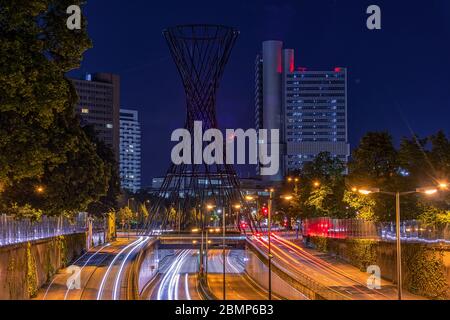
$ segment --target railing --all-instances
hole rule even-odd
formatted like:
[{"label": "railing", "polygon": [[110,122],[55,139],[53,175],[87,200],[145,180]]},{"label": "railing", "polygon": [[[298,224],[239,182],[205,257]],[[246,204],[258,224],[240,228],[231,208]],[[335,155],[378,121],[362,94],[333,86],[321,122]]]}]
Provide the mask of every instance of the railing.
[{"label": "railing", "polygon": [[38,221],[32,221],[28,219],[24,219],[18,220],[11,216],[4,215],[0,215],[0,246],[4,246],[19,243],[53,237],[63,235],[85,232],[87,228],[87,213],[80,213],[73,221],[63,217],[50,217],[44,216]]},{"label": "railing", "polygon": [[[391,241],[396,241],[395,223],[378,223],[365,221],[358,219],[334,219],[326,218],[313,218],[304,220],[302,226],[302,232],[303,236],[319,236],[340,239],[369,239]],[[427,226],[416,220],[401,221],[400,232],[401,241],[411,242],[430,243],[441,243],[450,244],[450,225],[439,226]]]}]

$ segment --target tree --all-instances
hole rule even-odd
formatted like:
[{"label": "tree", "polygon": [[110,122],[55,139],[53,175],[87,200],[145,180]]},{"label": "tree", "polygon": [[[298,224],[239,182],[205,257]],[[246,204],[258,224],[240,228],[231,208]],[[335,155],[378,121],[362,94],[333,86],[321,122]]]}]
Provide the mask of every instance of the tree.
[{"label": "tree", "polygon": [[[392,191],[403,190],[402,184],[404,182],[399,174],[400,170],[398,159],[398,153],[393,144],[392,138],[390,134],[386,132],[368,132],[361,140],[359,146],[352,152],[352,160],[349,164],[349,174],[347,178],[347,189],[351,190],[353,187],[360,188],[379,188],[386,191]],[[376,204],[369,207],[360,207],[357,202],[367,204],[361,197],[358,202],[359,195],[355,198],[350,195],[346,197],[346,203],[353,209],[364,213],[363,216],[367,217],[371,220],[392,220],[395,213],[395,199],[391,196],[383,194],[375,194],[369,196]]]},{"label": "tree", "polygon": [[82,1],[62,0],[37,0],[33,1],[9,1],[0,5],[0,81],[0,181],[7,186],[23,179],[42,177],[48,166],[56,166],[66,161],[64,156],[51,150],[51,135],[49,135],[58,116],[66,111],[71,97],[72,86],[64,77],[64,73],[79,67],[83,54],[91,45],[85,29],[72,31],[66,28],[66,8],[72,4],[80,5]]},{"label": "tree", "polygon": [[120,179],[118,171],[118,167],[113,150],[96,136],[93,126],[88,125],[83,128],[84,131],[92,142],[96,145],[96,152],[103,162],[105,166],[105,173],[109,176],[107,190],[106,194],[102,196],[96,201],[91,202],[87,210],[90,214],[101,215],[112,210],[116,210],[118,207],[118,199],[120,195]]},{"label": "tree", "polygon": [[118,222],[122,225],[122,228],[126,223],[128,226],[129,227],[131,223],[135,216],[132,210],[128,207],[122,207],[117,213],[117,218]]},{"label": "tree", "polygon": [[[61,0],[38,0],[30,2],[14,2],[0,5],[0,66],[0,179],[2,186],[2,206],[5,211],[15,213],[19,207],[35,209],[36,214],[42,211],[48,215],[67,214],[86,209],[89,203],[96,201],[106,193],[111,175],[109,165],[97,153],[97,146],[88,139],[74,114],[74,106],[77,100],[77,95],[71,82],[65,78],[65,73],[79,67],[83,54],[91,45],[86,32],[86,24],[82,30],[69,30],[66,26],[66,10],[69,5],[81,5],[83,1]],[[37,186],[41,186],[41,192],[36,192]]]},{"label": "tree", "polygon": [[377,221],[378,217],[376,214],[375,210],[377,203],[373,197],[365,196],[352,191],[345,191],[344,198],[344,202],[348,204],[350,208],[354,210],[356,218],[362,219],[366,221]]},{"label": "tree", "polygon": [[300,193],[301,201],[305,207],[301,210],[308,213],[311,216],[324,216],[345,217],[346,213],[345,206],[342,200],[344,195],[345,185],[344,175],[345,167],[342,161],[335,157],[333,157],[327,152],[323,152],[318,154],[312,162],[306,163],[302,171],[300,178],[302,188]]},{"label": "tree", "polygon": [[[332,156],[327,152],[322,152],[317,155],[313,161],[306,163],[302,169],[297,173],[293,173],[294,177],[299,177],[299,183],[298,194],[292,194],[292,198],[289,202],[277,199],[275,203],[276,207],[282,209],[289,217],[294,219],[318,216],[323,216],[346,217],[348,214],[343,199],[345,187],[345,182],[344,178],[345,166],[338,158]],[[285,183],[282,188],[282,192],[291,194],[291,187]]]},{"label": "tree", "polygon": [[361,140],[359,146],[352,152],[352,160],[349,164],[349,168],[351,177],[354,182],[365,186],[369,186],[373,185],[378,186],[384,185],[386,181],[395,174],[396,174],[398,169],[397,152],[393,144],[391,135],[386,132],[368,132]]}]

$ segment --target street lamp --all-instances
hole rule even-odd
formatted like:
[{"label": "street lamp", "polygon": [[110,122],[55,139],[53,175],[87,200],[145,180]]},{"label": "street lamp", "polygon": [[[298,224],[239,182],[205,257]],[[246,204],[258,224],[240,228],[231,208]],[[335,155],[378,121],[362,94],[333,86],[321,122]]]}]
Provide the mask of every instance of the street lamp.
[{"label": "street lamp", "polygon": [[297,177],[293,178],[292,177],[288,177],[287,181],[290,183],[294,182],[294,193],[297,194],[298,194],[298,182],[301,180]]},{"label": "street lamp", "polygon": [[[287,195],[282,195],[281,198],[289,202],[294,199],[294,196],[289,194]],[[296,236],[297,240],[299,236],[299,226],[297,222],[297,227]]]},{"label": "street lamp", "polygon": [[225,249],[226,241],[226,211],[225,206],[222,211],[222,220],[223,228],[222,243],[223,251],[222,249],[223,261],[223,299],[225,302],[226,298],[226,253]]},{"label": "street lamp", "polygon": [[271,221],[272,209],[273,195],[275,191],[274,189],[268,189],[270,190],[265,190],[270,193],[269,194],[268,211],[268,265],[269,273],[268,294],[268,299],[272,301],[272,286],[271,263],[272,258],[271,249]]},{"label": "street lamp", "polygon": [[[259,212],[259,206],[260,208],[259,200],[259,196],[257,195],[247,195],[243,198],[245,198],[245,200],[250,202],[255,201],[256,203],[256,212],[253,212],[251,213],[256,215],[257,212]],[[259,227],[261,228],[260,221],[255,215],[255,218],[257,221]]]},{"label": "street lamp", "polygon": [[255,197],[251,195],[246,195],[245,198],[247,201],[251,201],[255,200]]},{"label": "street lamp", "polygon": [[[205,240],[204,242],[205,232],[205,216],[203,216],[202,219],[201,234],[201,238],[200,257],[200,266],[201,274],[203,274],[204,270],[204,261],[205,257],[204,256],[206,252],[206,263],[207,264],[208,259],[207,244],[206,247],[205,253],[203,249],[204,249]],[[214,209],[216,207],[215,206],[211,204],[207,204],[206,207],[207,211],[210,211]]]},{"label": "street lamp", "polygon": [[398,300],[402,300],[402,277],[401,254],[401,249],[400,226],[400,196],[407,195],[416,193],[420,193],[428,195],[432,195],[438,192],[438,188],[432,187],[426,188],[418,188],[414,191],[398,192],[392,192],[382,191],[378,188],[364,188],[360,189],[356,188],[351,188],[354,192],[356,191],[363,195],[369,195],[375,193],[380,193],[395,196],[396,202],[396,243],[397,259],[396,263],[397,271],[397,280]]},{"label": "street lamp", "polygon": [[43,194],[45,192],[45,188],[41,185],[39,185],[35,187],[35,192],[38,194]]}]

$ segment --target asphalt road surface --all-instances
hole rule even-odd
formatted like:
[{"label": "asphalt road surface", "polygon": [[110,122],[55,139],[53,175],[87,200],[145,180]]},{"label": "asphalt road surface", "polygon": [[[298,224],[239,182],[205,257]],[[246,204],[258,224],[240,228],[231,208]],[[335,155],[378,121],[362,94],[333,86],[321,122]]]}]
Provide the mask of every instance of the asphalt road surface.
[{"label": "asphalt road surface", "polygon": [[[332,261],[328,261],[322,258],[318,254],[314,254],[309,250],[299,245],[287,240],[280,236],[273,235],[271,243],[273,262],[295,273],[306,275],[327,288],[339,297],[343,299],[358,300],[393,300],[397,299],[396,287],[392,283],[382,280],[382,288],[378,290],[369,289],[367,286],[367,279],[369,275],[351,266],[343,264],[339,265]],[[253,242],[261,249],[267,252],[268,246],[268,241],[267,237],[254,237]],[[419,297],[405,294],[405,298],[417,299]]]},{"label": "asphalt road surface", "polygon": [[[197,274],[199,266],[199,261],[198,250],[177,250],[173,255],[160,264],[160,272],[154,281],[151,282],[144,291],[144,296],[149,300],[201,300],[202,296],[199,291]],[[253,283],[243,274],[245,251],[234,250],[226,252],[226,298],[229,300],[256,300],[267,299],[267,294],[264,290]],[[223,294],[223,254],[221,250],[209,250],[208,255],[208,283],[210,291],[218,298],[222,300]]]},{"label": "asphalt road surface", "polygon": [[142,246],[150,239],[147,237],[136,237],[128,239],[119,239],[113,243],[104,245],[93,249],[83,255],[69,267],[61,270],[55,275],[49,285],[40,290],[36,299],[39,300],[123,300],[127,299],[127,277],[129,264]]}]

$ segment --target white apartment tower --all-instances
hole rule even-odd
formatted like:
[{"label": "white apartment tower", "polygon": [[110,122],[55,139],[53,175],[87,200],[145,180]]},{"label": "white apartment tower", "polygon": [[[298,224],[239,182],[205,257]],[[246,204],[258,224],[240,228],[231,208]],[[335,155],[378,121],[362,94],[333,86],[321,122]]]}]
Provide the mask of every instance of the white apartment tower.
[{"label": "white apartment tower", "polygon": [[256,100],[256,128],[275,129],[280,129],[280,170],[278,175],[265,178],[274,181],[279,181],[291,171],[301,169],[305,162],[311,161],[321,152],[327,152],[346,163],[350,154],[350,147],[348,142],[347,119],[347,72],[345,68],[337,67],[329,71],[315,71],[302,67],[295,67],[294,49],[283,49],[282,41],[265,41],[263,45],[262,55],[258,55],[256,61]]},{"label": "white apartment tower", "polygon": [[120,109],[120,171],[121,187],[124,189],[134,193],[138,192],[141,188],[141,134],[140,125],[138,117],[138,110]]}]

